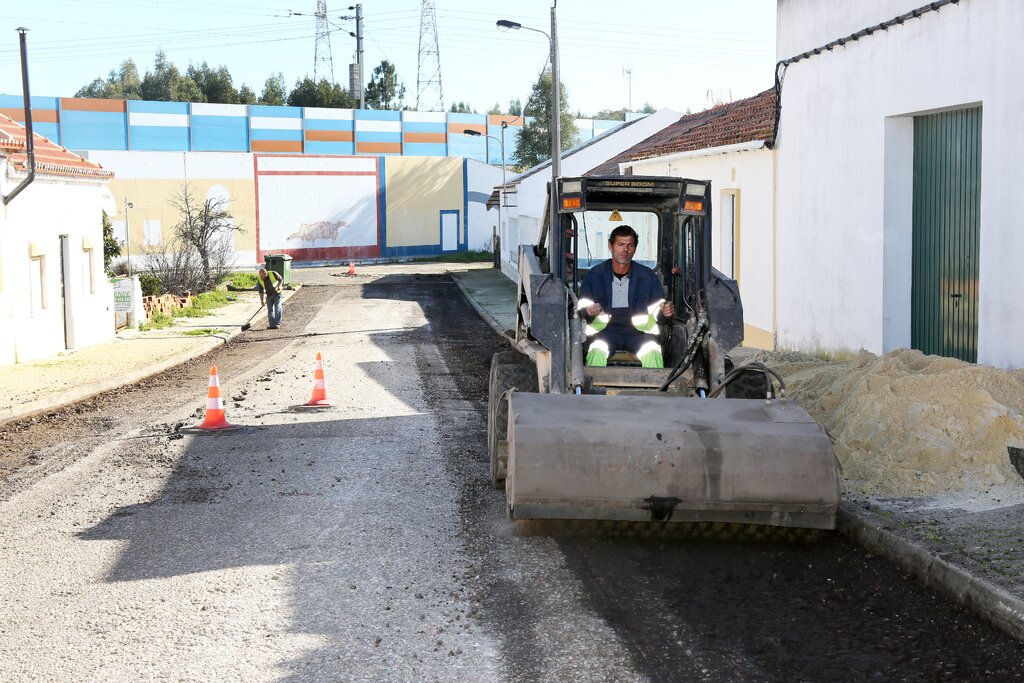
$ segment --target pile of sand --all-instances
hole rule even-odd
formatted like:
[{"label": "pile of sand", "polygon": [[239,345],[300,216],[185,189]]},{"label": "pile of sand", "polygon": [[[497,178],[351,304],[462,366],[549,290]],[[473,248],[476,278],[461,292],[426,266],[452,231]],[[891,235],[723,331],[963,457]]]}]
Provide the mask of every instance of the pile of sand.
[{"label": "pile of sand", "polygon": [[794,352],[760,353],[757,357],[785,378],[788,397],[795,398],[834,437],[836,454],[842,463],[844,491],[870,495],[921,496],[970,491],[1006,486],[1024,488],[1024,483],[1009,461],[1007,446],[1024,446],[1024,370],[1004,371],[904,349],[877,356],[863,351],[849,362],[827,362]]}]

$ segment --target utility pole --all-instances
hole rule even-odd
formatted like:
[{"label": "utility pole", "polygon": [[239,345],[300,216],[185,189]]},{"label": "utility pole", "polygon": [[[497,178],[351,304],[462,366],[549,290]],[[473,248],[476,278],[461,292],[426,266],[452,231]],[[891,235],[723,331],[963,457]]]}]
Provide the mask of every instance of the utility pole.
[{"label": "utility pole", "polygon": [[441,76],[441,70],[435,11],[433,0],[421,0],[421,12],[417,82],[416,109],[420,111],[445,111]]},{"label": "utility pole", "polygon": [[[347,8],[355,11],[356,30],[354,34],[350,32],[356,39],[356,64],[349,64],[349,90],[353,98],[359,99],[358,109],[365,109],[364,69],[363,60],[363,33],[362,4],[357,4]],[[344,19],[351,19],[351,17],[340,17]]]},{"label": "utility pole", "polygon": [[328,79],[333,85],[334,81],[333,60],[330,42],[330,28],[327,16],[326,0],[317,0],[316,23],[315,57],[314,64],[314,82],[318,83],[323,79]]},{"label": "utility pole", "polygon": [[550,193],[550,213],[549,248],[550,272],[556,277],[564,279],[565,257],[560,248],[562,244],[561,225],[557,195],[557,184],[560,173],[560,88],[557,38],[556,9],[557,0],[554,0],[551,9],[550,57],[552,82],[551,91],[551,129],[552,151],[551,165],[552,173]]},{"label": "utility pole", "polygon": [[126,248],[127,251],[126,258],[127,273],[130,277],[132,274],[130,258],[131,258],[130,249],[130,227],[128,210],[134,207],[132,202],[130,202],[126,196],[124,201],[125,207],[125,226]]}]

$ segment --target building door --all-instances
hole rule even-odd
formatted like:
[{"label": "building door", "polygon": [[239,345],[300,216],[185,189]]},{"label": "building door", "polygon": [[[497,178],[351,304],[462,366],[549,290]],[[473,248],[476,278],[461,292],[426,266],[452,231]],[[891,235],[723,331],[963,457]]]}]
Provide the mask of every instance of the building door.
[{"label": "building door", "polygon": [[443,252],[454,251],[458,250],[459,240],[459,212],[454,210],[441,210],[441,249]]},{"label": "building door", "polygon": [[737,281],[739,274],[738,263],[738,217],[737,213],[738,203],[738,190],[723,190],[721,196],[721,210],[719,215],[721,238],[720,270],[725,275]]},{"label": "building door", "polygon": [[977,107],[914,118],[911,331],[911,346],[925,353],[957,358],[976,363],[977,355],[980,208],[980,172],[982,109]]},{"label": "building door", "polygon": [[70,307],[70,293],[68,283],[68,272],[70,257],[68,235],[59,235],[60,253],[60,307],[62,314],[64,337],[64,348],[68,349],[72,348],[72,336],[69,330],[72,319]]}]

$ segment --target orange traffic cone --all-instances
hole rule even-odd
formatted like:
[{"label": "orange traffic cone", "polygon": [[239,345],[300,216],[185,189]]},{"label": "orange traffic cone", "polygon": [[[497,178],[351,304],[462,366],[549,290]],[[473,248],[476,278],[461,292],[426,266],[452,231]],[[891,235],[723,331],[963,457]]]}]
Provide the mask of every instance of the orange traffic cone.
[{"label": "orange traffic cone", "polygon": [[308,407],[325,406],[330,406],[331,404],[326,395],[326,387],[321,353],[317,353],[316,356],[314,374],[314,384],[310,400],[303,405]]},{"label": "orange traffic cone", "polygon": [[204,421],[196,426],[196,429],[213,430],[237,427],[227,422],[221,396],[218,373],[215,365],[210,370],[207,404]]},{"label": "orange traffic cone", "polygon": [[350,261],[349,264],[348,270],[346,274],[351,276],[352,275],[356,275],[356,271],[354,261]]}]

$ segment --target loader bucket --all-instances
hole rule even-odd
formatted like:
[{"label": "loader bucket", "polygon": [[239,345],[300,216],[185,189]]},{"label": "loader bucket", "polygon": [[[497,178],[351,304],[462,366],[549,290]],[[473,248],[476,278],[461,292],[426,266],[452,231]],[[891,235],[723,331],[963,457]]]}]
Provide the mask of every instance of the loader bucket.
[{"label": "loader bucket", "polygon": [[662,395],[573,395],[512,392],[510,396],[506,492],[511,519],[585,519],[693,522],[712,521],[834,530],[840,491],[837,464],[828,435],[796,402],[790,400],[708,399]]}]

